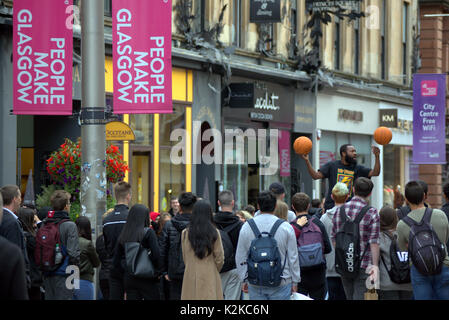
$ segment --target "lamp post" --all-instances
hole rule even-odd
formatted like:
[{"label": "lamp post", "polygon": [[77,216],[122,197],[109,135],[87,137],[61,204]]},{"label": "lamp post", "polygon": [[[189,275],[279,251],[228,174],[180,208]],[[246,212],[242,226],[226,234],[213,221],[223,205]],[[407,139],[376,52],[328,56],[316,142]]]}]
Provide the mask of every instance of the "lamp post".
[{"label": "lamp post", "polygon": [[[82,0],[81,9],[81,42],[82,64],[82,102],[80,119],[81,123],[82,157],[80,198],[81,208],[81,214],[90,219],[93,230],[92,239],[94,243],[102,230],[102,216],[106,210],[106,171],[105,160],[106,156],[105,119],[105,73],[104,69],[105,63],[104,34],[104,0]],[[97,271],[94,280],[94,296],[96,300],[98,278]]]}]

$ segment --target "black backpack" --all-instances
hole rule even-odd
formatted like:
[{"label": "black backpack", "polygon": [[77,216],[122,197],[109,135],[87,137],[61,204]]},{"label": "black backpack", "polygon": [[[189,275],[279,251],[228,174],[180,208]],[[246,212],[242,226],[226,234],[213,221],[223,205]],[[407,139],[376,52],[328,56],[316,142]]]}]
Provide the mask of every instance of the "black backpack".
[{"label": "black backpack", "polygon": [[287,257],[286,253],[284,261],[282,265],[281,257],[277,243],[274,236],[279,226],[286,220],[279,219],[275,222],[269,233],[265,232],[261,233],[253,219],[247,221],[255,236],[255,238],[251,243],[247,259],[248,275],[248,282],[253,285],[268,287],[277,287],[280,285],[282,278],[281,278],[285,265]]},{"label": "black backpack", "polygon": [[408,248],[409,256],[414,266],[421,274],[429,276],[436,275],[441,273],[444,259],[446,255],[444,244],[439,239],[430,222],[433,209],[426,208],[421,222],[417,222],[408,216],[404,217],[403,220],[406,224],[410,226],[410,230]]},{"label": "black backpack", "polygon": [[410,273],[410,267],[408,255],[408,252],[403,252],[399,250],[397,240],[397,236],[389,234],[387,231],[383,233],[388,236],[391,241],[389,254],[391,266],[391,269],[389,270],[382,256],[381,255],[381,259],[387,271],[392,282],[399,284],[409,283],[411,282]]},{"label": "black backpack", "polygon": [[343,223],[339,230],[338,229],[336,234],[335,261],[336,272],[342,276],[349,278],[356,278],[359,274],[361,262],[363,257],[366,252],[366,247],[364,253],[360,255],[360,236],[359,225],[365,214],[371,207],[368,205],[362,208],[362,209],[353,221],[349,220],[345,212],[345,207],[343,204],[339,210],[340,217]]},{"label": "black backpack", "polygon": [[226,272],[236,268],[235,261],[235,252],[233,244],[229,235],[229,232],[233,230],[235,228],[240,225],[240,222],[237,222],[224,228],[220,228],[222,227],[218,226],[222,242],[224,253],[224,263],[222,268],[220,271],[220,273]]}]

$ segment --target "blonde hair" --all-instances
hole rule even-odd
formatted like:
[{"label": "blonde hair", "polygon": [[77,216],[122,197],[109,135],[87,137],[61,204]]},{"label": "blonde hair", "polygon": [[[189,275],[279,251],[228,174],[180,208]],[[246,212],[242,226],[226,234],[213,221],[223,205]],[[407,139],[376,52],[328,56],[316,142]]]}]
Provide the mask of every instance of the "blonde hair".
[{"label": "blonde hair", "polygon": [[334,198],[335,202],[339,203],[343,203],[348,195],[349,194],[349,190],[346,184],[339,182],[337,183],[336,183],[332,190],[332,194]]},{"label": "blonde hair", "polygon": [[288,221],[288,207],[286,203],[280,200],[277,200],[276,205],[276,207],[274,211],[274,215],[281,219]]}]

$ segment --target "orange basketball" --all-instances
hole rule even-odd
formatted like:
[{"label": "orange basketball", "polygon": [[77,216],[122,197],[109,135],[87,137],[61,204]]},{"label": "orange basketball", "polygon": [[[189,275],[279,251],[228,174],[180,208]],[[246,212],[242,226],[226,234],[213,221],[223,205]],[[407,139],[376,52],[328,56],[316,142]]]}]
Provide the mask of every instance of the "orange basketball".
[{"label": "orange basketball", "polygon": [[374,133],[374,139],[378,144],[383,145],[387,145],[392,139],[392,133],[391,129],[382,126],[377,128]]},{"label": "orange basketball", "polygon": [[309,154],[312,149],[312,142],[308,137],[302,136],[300,137],[299,137],[295,140],[293,148],[297,154],[304,155]]}]

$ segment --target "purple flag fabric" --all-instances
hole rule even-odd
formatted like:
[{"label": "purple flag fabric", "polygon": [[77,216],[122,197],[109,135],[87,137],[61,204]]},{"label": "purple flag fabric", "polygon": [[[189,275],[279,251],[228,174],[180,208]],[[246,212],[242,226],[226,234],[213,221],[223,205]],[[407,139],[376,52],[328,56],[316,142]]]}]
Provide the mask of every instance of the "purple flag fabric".
[{"label": "purple flag fabric", "polygon": [[413,162],[417,164],[446,164],[445,128],[446,74],[415,74],[413,78],[413,96],[414,100],[413,107]]}]

